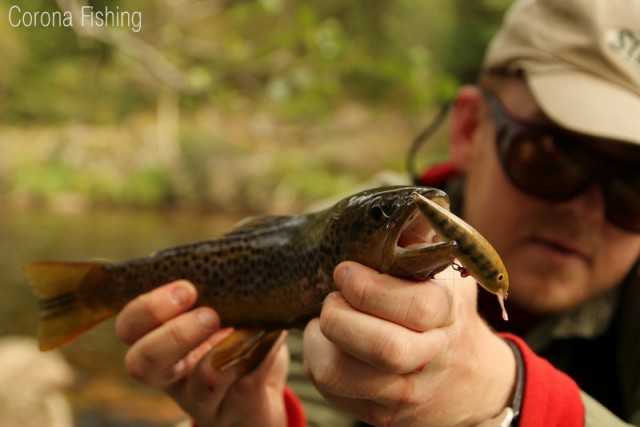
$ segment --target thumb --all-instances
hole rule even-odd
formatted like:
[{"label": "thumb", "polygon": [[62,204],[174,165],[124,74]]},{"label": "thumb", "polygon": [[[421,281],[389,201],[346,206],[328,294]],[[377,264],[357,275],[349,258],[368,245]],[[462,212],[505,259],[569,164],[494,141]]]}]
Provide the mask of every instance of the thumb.
[{"label": "thumb", "polygon": [[462,312],[476,311],[478,289],[477,282],[475,278],[469,275],[463,276],[451,266],[449,266],[435,276],[432,280],[433,283],[446,289],[449,293],[451,297],[453,307],[452,311],[454,318]]},{"label": "thumb", "polygon": [[263,384],[268,387],[284,388],[289,366],[289,353],[286,341],[288,334],[284,330],[279,336],[269,352],[265,359],[256,370],[247,376],[247,379],[257,384]]},{"label": "thumb", "polygon": [[283,393],[286,382],[289,360],[289,355],[286,343],[286,333],[282,332],[267,356],[257,369],[238,380],[231,388],[222,406],[216,425],[220,427],[232,426],[250,426],[261,425],[267,427],[275,427],[286,426],[287,420],[284,404]]}]

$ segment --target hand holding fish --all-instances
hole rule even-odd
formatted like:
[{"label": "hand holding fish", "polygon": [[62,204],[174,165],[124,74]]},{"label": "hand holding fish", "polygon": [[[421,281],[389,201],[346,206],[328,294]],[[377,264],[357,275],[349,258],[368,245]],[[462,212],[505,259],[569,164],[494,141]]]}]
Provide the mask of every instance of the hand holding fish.
[{"label": "hand holding fish", "polygon": [[360,264],[348,262],[336,267],[334,278],[338,291],[327,296],[319,319],[312,320],[306,328],[304,338],[305,368],[319,390],[335,405],[374,425],[397,426],[447,426],[476,425],[498,415],[508,405],[515,382],[515,359],[508,345],[490,330],[476,311],[476,284],[471,278],[463,278],[450,268],[427,282],[415,283],[379,273]]},{"label": "hand holding fish", "polygon": [[246,375],[246,367],[239,364],[230,369],[221,372],[213,368],[209,350],[229,333],[229,329],[221,329],[218,314],[209,307],[192,308],[197,299],[197,293],[194,286],[184,281],[178,281],[156,289],[138,297],[128,304],[117,317],[116,330],[119,338],[130,347],[126,355],[125,364],[130,375],[145,384],[165,390],[197,423],[199,427],[216,426],[251,426],[280,427],[286,425],[286,416],[282,396],[285,383],[289,357],[283,334],[257,369]]},{"label": "hand holding fish", "polygon": [[[472,413],[476,416],[493,411],[496,393],[484,393],[488,383],[494,388],[506,382],[498,374],[514,364],[509,348],[491,333],[475,312],[475,280],[437,287],[438,280],[424,283],[456,261],[458,271],[473,276],[482,287],[498,296],[505,317],[504,300],[508,296],[509,276],[498,254],[476,230],[449,211],[447,193],[429,187],[395,186],[370,189],[345,198],[326,210],[303,215],[269,216],[249,219],[217,239],[172,247],[141,258],[117,262],[36,261],[26,267],[26,273],[37,296],[41,321],[39,331],[40,348],[45,351],[63,345],[118,312],[118,335],[132,346],[125,362],[131,374],[147,384],[165,389],[203,425],[239,422],[238,413],[247,425],[278,425],[283,421],[282,391],[286,372],[286,348],[282,345],[282,330],[305,327],[309,370],[320,388],[340,406],[345,406],[365,419],[397,421],[397,425],[412,425],[410,414],[425,413],[435,419],[432,425],[457,425],[465,421],[472,402],[483,404]],[[506,388],[495,388],[499,402]],[[351,265],[348,279],[344,274],[344,265]],[[428,362],[428,370],[421,372],[421,367]],[[393,410],[386,409],[385,403],[391,402]],[[334,356],[318,361],[316,357]],[[359,401],[364,395],[369,403]]]}]

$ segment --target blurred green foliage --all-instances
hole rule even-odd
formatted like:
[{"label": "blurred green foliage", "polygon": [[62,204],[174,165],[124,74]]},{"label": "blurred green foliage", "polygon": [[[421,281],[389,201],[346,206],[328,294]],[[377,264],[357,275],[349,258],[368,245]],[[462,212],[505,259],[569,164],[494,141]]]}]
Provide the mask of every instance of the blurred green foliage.
[{"label": "blurred green foliage", "polygon": [[[0,196],[49,200],[60,194],[83,199],[81,204],[155,207],[187,202],[204,207],[264,211],[275,193],[279,195],[283,210],[292,208],[291,200],[309,201],[345,191],[381,168],[402,169],[406,144],[441,102],[451,98],[460,84],[475,80],[485,48],[510,0],[449,1],[427,0],[179,0],[11,0],[0,3],[0,124],[6,144],[0,147]],[[19,5],[23,11],[59,11],[58,5],[68,2],[143,13],[142,33],[111,27],[112,38],[91,37],[66,27],[11,27],[7,18],[10,5]],[[434,158],[446,157],[446,144],[435,145]]]},{"label": "blurred green foliage", "polygon": [[22,194],[27,194],[36,199],[44,201],[48,198],[58,194],[80,194],[86,196],[93,205],[100,206],[126,205],[132,207],[142,207],[146,208],[168,206],[174,201],[175,197],[171,176],[166,169],[155,167],[144,168],[128,175],[125,180],[115,180],[106,178],[98,174],[89,174],[80,169],[71,167],[63,163],[55,162],[51,162],[41,165],[22,168],[16,171],[12,178],[12,191]]},{"label": "blurred green foliage", "polygon": [[[143,15],[143,30],[138,36],[163,53],[184,72],[195,93],[184,95],[181,102],[187,109],[196,109],[209,103],[225,105],[240,98],[267,105],[290,118],[315,118],[328,112],[345,99],[358,99],[370,105],[393,105],[413,112],[450,96],[459,82],[471,80],[476,74],[485,45],[509,2],[505,0],[464,1],[404,0],[393,2],[382,0],[309,0],[305,1],[283,0],[171,1],[95,0],[90,2],[96,9],[120,7],[124,10],[140,10]],[[152,109],[155,88],[145,83],[140,70],[132,71],[131,60],[109,45],[77,36],[70,28],[11,28],[6,18],[0,22],[0,50],[4,55],[0,67],[0,120],[7,122],[58,122],[70,120],[99,123],[117,122],[133,112]],[[56,3],[50,0],[21,0],[17,3],[25,11],[57,11]],[[0,13],[6,17],[11,2],[2,2]]]}]

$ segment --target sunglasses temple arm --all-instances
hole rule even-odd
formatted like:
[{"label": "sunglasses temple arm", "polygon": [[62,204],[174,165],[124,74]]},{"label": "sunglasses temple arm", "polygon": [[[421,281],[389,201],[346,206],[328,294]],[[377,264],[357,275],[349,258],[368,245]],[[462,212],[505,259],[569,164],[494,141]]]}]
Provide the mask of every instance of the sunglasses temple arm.
[{"label": "sunglasses temple arm", "polygon": [[420,176],[416,170],[416,156],[419,150],[422,146],[437,130],[445,119],[450,108],[451,102],[447,102],[440,106],[439,112],[432,120],[413,140],[409,149],[406,160],[406,166],[410,181],[415,185],[420,185]]}]

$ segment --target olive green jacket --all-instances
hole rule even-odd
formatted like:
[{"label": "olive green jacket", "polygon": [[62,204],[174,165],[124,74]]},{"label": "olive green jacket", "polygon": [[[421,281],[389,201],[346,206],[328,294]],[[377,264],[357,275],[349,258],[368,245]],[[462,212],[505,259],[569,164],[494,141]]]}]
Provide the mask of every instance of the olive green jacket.
[{"label": "olive green jacket", "polygon": [[590,427],[625,426],[631,425],[640,426],[640,269],[636,266],[622,285],[614,291],[595,299],[573,311],[549,320],[535,328],[525,338],[533,350],[570,375],[582,389],[582,399],[585,406],[586,426]]}]

